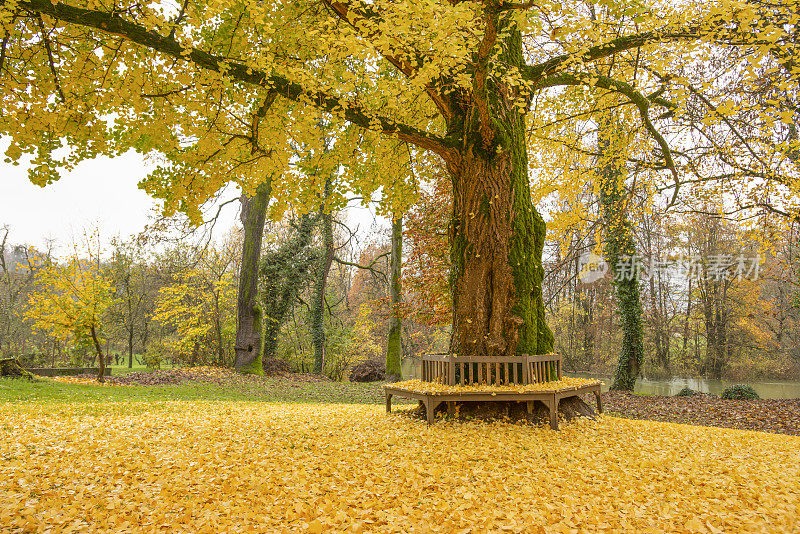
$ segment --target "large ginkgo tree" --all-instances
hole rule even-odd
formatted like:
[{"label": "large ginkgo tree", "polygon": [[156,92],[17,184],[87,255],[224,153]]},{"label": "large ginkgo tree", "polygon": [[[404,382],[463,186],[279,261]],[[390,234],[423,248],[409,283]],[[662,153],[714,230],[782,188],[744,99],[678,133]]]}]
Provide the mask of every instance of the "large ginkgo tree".
[{"label": "large ginkgo tree", "polygon": [[[0,14],[3,30],[0,70],[3,102],[0,132],[13,138],[8,157],[35,152],[32,179],[42,184],[56,178],[58,168],[92,155],[129,149],[162,154],[172,163],[150,177],[144,185],[173,208],[190,212],[227,181],[234,181],[251,193],[269,173],[277,203],[313,202],[316,184],[285,171],[297,146],[318,146],[314,132],[321,121],[339,126],[328,168],[342,175],[341,186],[363,191],[393,190],[422,158],[438,157],[452,180],[453,200],[450,238],[453,303],[452,350],[464,354],[497,355],[550,352],[553,338],[545,320],[541,289],[545,223],[531,200],[528,157],[537,147],[527,140],[527,123],[537,112],[538,97],[569,86],[620,94],[623,106],[633,106],[653,143],[652,161],[678,176],[662,125],[692,101],[679,82],[688,65],[710,60],[732,48],[748,52],[730,71],[755,83],[767,67],[787,93],[796,93],[798,82],[798,10],[789,3],[715,1],[677,2],[605,0],[596,5],[583,2],[476,0],[299,0],[295,1],[205,0],[2,0]],[[783,109],[765,118],[764,127],[778,129],[794,121],[797,111]],[[598,74],[596,61],[626,63],[615,77]],[[596,24],[595,9],[604,11],[607,23]],[[64,143],[75,148],[57,151]]]}]

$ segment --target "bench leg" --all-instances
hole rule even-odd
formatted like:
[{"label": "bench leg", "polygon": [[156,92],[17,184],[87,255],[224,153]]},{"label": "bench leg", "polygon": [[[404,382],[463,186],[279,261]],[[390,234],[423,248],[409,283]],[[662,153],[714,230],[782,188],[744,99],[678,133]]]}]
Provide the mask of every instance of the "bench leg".
[{"label": "bench leg", "polygon": [[426,413],[426,420],[428,425],[432,425],[434,422],[434,414],[435,410],[439,405],[443,401],[439,401],[434,399],[428,398],[424,402]]},{"label": "bench leg", "polygon": [[554,396],[552,400],[544,401],[549,409],[550,421],[550,425],[551,429],[555,430],[559,430],[558,415],[558,408],[559,400]]},{"label": "bench leg", "polygon": [[447,403],[447,409],[448,415],[452,415],[451,416],[455,414],[455,402],[449,401]]},{"label": "bench leg", "polygon": [[426,420],[428,425],[432,425],[434,421],[434,408],[432,399],[425,401],[426,415]]},{"label": "bench leg", "polygon": [[534,401],[526,401],[526,410],[529,415],[533,414]]},{"label": "bench leg", "polygon": [[597,389],[594,393],[596,400],[597,407],[598,411],[598,413],[603,413],[603,409],[601,396],[601,392]]},{"label": "bench leg", "polygon": [[387,413],[391,413],[391,402],[392,394],[388,393],[386,393],[386,399],[385,397],[386,405],[386,411]]}]

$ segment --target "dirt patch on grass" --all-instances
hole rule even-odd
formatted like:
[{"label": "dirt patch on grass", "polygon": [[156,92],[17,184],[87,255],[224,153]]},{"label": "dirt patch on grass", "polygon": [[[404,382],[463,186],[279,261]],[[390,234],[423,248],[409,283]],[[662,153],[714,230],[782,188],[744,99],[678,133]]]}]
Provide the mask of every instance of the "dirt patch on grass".
[{"label": "dirt patch on grass", "polygon": [[[123,385],[170,385],[195,381],[219,384],[234,384],[246,382],[259,383],[264,381],[265,377],[253,375],[242,375],[231,369],[225,368],[205,366],[201,367],[194,367],[135,372],[119,376],[110,376],[105,378],[107,383]],[[280,372],[268,378],[284,380],[290,383],[306,383],[331,382],[330,378],[304,373],[296,373]],[[85,379],[96,379],[96,374],[80,374],[76,378]]]},{"label": "dirt patch on grass", "polygon": [[634,419],[640,419],[751,430],[782,434],[800,435],[800,399],[723,400],[713,395],[699,393],[692,397],[636,395],[618,392],[607,392],[602,395],[604,409],[607,414]]}]

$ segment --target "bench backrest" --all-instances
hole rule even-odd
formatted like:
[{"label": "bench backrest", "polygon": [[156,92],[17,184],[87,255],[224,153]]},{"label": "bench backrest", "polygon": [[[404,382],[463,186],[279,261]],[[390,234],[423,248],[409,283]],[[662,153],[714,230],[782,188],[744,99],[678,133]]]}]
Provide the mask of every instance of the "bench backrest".
[{"label": "bench backrest", "polygon": [[522,385],[559,380],[562,375],[561,357],[557,354],[509,356],[456,356],[449,354],[428,354],[423,356],[422,381],[452,385]]}]

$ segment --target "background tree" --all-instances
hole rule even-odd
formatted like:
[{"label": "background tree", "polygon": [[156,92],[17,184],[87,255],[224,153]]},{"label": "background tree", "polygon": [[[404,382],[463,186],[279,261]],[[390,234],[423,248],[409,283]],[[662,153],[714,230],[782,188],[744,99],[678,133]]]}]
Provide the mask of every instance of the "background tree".
[{"label": "background tree", "polygon": [[230,244],[220,250],[211,249],[202,252],[195,263],[176,272],[174,282],[160,289],[154,313],[153,320],[166,329],[167,335],[152,352],[154,357],[161,353],[172,354],[188,365],[206,364],[229,365],[233,364],[233,337],[235,333],[235,315],[234,306],[236,291],[236,283],[234,259],[238,252]]},{"label": "background tree", "polygon": [[137,341],[142,352],[146,349],[147,332],[155,304],[157,290],[151,265],[148,265],[147,258],[142,245],[133,240],[127,242],[117,242],[108,266],[115,291],[115,299],[109,311],[110,325],[125,341],[128,357],[128,368],[133,368],[134,353]]},{"label": "background tree", "polygon": [[39,288],[29,296],[29,305],[25,313],[26,317],[32,320],[35,328],[49,332],[65,342],[69,341],[79,346],[91,346],[98,359],[98,381],[103,382],[105,371],[105,358],[101,346],[107,321],[107,311],[113,300],[113,287],[110,277],[101,270],[99,241],[96,235],[86,241],[89,246],[85,250],[89,257],[80,257],[77,247],[62,266],[52,262],[40,265],[36,275]]}]

